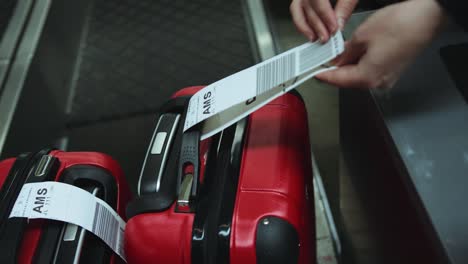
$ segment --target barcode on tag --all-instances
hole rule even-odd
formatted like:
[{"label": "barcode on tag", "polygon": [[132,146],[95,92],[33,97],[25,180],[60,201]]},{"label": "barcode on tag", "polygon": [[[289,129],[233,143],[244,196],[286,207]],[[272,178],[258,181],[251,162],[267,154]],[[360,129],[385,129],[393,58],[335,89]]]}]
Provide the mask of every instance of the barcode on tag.
[{"label": "barcode on tag", "polygon": [[295,77],[296,57],[296,53],[293,52],[276,59],[258,68],[257,69],[257,83],[256,94],[258,95],[263,93],[267,91],[273,87],[275,87]]},{"label": "barcode on tag", "polygon": [[328,43],[324,45],[316,44],[312,45],[303,49],[299,53],[299,72],[302,73],[318,66],[328,61],[334,54],[334,50],[329,46],[332,44]]},{"label": "barcode on tag", "polygon": [[[311,43],[309,42],[289,50],[266,61],[243,70],[218,81],[200,90],[194,94],[190,100],[185,122],[184,123],[184,132],[197,124],[210,119],[211,124],[219,124],[217,128],[211,131],[220,129],[225,125],[232,122],[236,117],[234,113],[228,117],[227,115],[217,115],[225,111],[235,112],[239,116],[244,114],[242,107],[247,107],[252,105],[258,99],[257,97],[278,89],[289,90],[297,87],[296,82],[299,77],[303,75],[309,78],[315,76],[314,72],[318,73],[323,70],[330,69],[329,65],[325,65],[344,50],[342,35],[339,31],[326,43],[322,44],[317,42]],[[213,121],[221,116],[228,118],[223,120]],[[216,95],[212,96],[209,91],[216,89]],[[279,93],[272,93],[276,95]]]},{"label": "barcode on tag", "polygon": [[102,239],[107,242],[111,245],[117,246],[117,238],[118,234],[117,232],[119,229],[119,225],[118,221],[107,208],[96,202],[94,218],[93,223],[92,232]]},{"label": "barcode on tag", "polygon": [[124,231],[125,231],[123,227],[121,226],[120,225],[119,230],[120,235],[119,238],[121,238],[117,240],[118,245],[117,243],[118,252],[122,252],[123,255],[124,253],[124,242],[122,238],[124,237]]}]

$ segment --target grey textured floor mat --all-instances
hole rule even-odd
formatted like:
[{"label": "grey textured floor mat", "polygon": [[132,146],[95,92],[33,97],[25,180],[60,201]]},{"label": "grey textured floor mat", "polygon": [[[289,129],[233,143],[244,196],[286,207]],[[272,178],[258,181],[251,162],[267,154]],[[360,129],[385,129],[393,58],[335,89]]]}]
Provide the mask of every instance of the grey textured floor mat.
[{"label": "grey textured floor mat", "polygon": [[154,111],[175,91],[186,86],[208,84],[253,64],[253,59],[240,0],[141,0],[137,1],[125,0],[96,0],[91,11],[87,30],[82,45],[80,63],[70,119],[69,127],[80,126],[101,120],[118,119]]}]

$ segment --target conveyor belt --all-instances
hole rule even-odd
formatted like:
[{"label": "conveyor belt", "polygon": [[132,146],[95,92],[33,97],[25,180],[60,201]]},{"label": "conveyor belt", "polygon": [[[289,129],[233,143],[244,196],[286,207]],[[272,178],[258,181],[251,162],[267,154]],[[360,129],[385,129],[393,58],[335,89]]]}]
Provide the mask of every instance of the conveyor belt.
[{"label": "conveyor belt", "polygon": [[76,82],[72,84],[73,96],[68,124],[69,132],[68,150],[95,150],[110,154],[117,159],[124,169],[131,187],[135,190],[141,165],[155,122],[154,112],[176,91],[187,86],[208,84],[252,65],[254,61],[241,0],[168,0],[164,1],[144,0],[137,1],[123,0],[95,0],[86,20],[88,24],[82,37],[77,66],[74,73]]},{"label": "conveyor belt", "polygon": [[[176,91],[187,86],[208,84],[250,66],[255,62],[247,16],[244,12],[244,0],[138,0],[50,0],[35,2],[28,28],[41,32],[39,41],[30,48],[35,51],[25,79],[11,80],[11,88],[23,87],[8,132],[3,149],[0,143],[0,154],[4,157],[14,156],[19,153],[51,146],[72,151],[97,151],[109,154],[120,163],[131,186],[135,191],[138,174],[155,124],[155,112]],[[30,127],[40,128],[31,133]],[[31,40],[25,37],[26,43]]]},{"label": "conveyor belt", "polygon": [[115,120],[143,113],[153,112],[175,91],[186,86],[208,84],[251,65],[254,62],[249,44],[248,34],[240,0],[167,0],[163,1],[143,0],[138,1],[122,0],[96,0],[90,14],[88,27],[82,41],[82,49],[79,53],[81,64],[77,69],[74,96],[70,117],[69,127],[81,126],[103,120]]},{"label": "conveyor belt", "polygon": [[0,0],[0,42],[3,38],[3,36],[10,20],[17,2],[17,0]]}]

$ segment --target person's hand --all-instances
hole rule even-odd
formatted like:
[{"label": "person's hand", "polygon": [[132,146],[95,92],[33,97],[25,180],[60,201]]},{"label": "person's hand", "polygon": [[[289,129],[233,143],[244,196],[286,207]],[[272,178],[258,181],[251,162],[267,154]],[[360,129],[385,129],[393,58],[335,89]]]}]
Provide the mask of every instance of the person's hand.
[{"label": "person's hand", "polygon": [[344,52],[334,61],[338,68],[315,76],[321,80],[339,87],[350,88],[389,88],[393,86],[404,69],[425,46],[433,39],[444,23],[446,15],[436,0],[410,0],[401,3],[388,6],[378,11],[366,20],[355,32],[351,39],[346,43]]},{"label": "person's hand", "polygon": [[345,23],[353,11],[358,1],[359,0],[338,0],[334,11],[329,0],[293,0],[290,6],[290,10],[294,22],[298,30],[307,37],[310,41],[314,41],[318,39],[322,42],[326,42],[330,37],[333,34],[338,30],[343,29]]}]

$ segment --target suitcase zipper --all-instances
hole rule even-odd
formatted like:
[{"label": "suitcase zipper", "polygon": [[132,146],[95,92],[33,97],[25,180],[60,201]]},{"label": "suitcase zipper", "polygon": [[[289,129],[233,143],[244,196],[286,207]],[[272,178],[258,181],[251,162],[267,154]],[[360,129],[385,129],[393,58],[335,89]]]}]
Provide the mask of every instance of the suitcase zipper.
[{"label": "suitcase zipper", "polygon": [[0,196],[1,205],[0,205],[1,233],[3,233],[3,225],[7,222],[8,216],[11,210],[13,205],[12,203],[15,199],[19,192],[26,178],[24,171],[28,168],[33,155],[29,153],[30,154],[21,154],[16,160],[11,168],[6,180],[1,189]]},{"label": "suitcase zipper", "polygon": [[205,181],[197,199],[196,210],[192,230],[192,248],[191,253],[192,259],[192,263],[229,263],[230,242],[232,218],[233,216],[242,156],[242,152],[245,136],[245,131],[247,123],[247,119],[243,119],[236,124],[225,129],[220,136],[216,138],[209,155],[207,164]]},{"label": "suitcase zipper", "polygon": [[[49,166],[52,160],[51,158],[48,162],[42,161],[43,156],[47,156],[46,154],[51,150],[43,150],[35,154],[23,154],[18,157],[14,164],[2,189],[0,197],[1,205],[1,210],[0,208],[2,225],[8,221],[8,217],[11,210],[18,195],[22,188],[25,183],[42,181],[48,177],[44,177],[47,167],[43,166]],[[41,158],[40,163],[42,163],[42,168],[43,173],[40,177],[36,177],[32,178],[31,176],[36,174],[31,172],[37,164],[38,165],[37,159]]]},{"label": "suitcase zipper", "polygon": [[[2,210],[2,226],[0,246],[0,253],[4,262],[8,263],[15,263],[16,261],[18,250],[22,241],[24,231],[28,221],[27,219],[19,218],[15,218],[9,219],[8,216],[22,188],[25,183],[40,182],[47,180],[53,180],[59,167],[58,159],[48,156],[50,149],[40,151],[34,155],[30,155],[25,164],[21,165],[24,160],[18,160],[18,164],[22,169],[15,170],[14,168],[16,164],[16,161],[11,171],[16,174],[13,185],[8,191],[8,198],[2,202],[3,209]],[[37,174],[39,171],[40,175]]]}]

